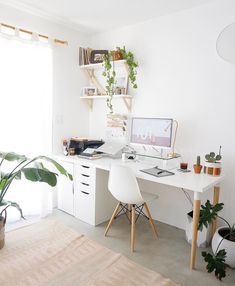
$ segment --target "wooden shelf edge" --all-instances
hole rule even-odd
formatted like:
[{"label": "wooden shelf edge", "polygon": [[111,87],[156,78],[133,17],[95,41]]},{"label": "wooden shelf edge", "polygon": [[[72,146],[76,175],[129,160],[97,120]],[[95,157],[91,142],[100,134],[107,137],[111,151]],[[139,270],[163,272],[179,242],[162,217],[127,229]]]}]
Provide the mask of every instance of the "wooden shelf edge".
[{"label": "wooden shelf edge", "polygon": [[[108,95],[98,95],[96,96],[80,96],[81,99],[86,99],[90,100],[97,99],[105,99],[109,97]],[[120,94],[122,95],[117,94],[119,95],[113,95],[113,98],[126,98],[130,99],[134,97],[130,95],[126,95]]]},{"label": "wooden shelf edge", "polygon": [[[82,69],[97,69],[103,67],[103,63],[96,63],[96,64],[80,65],[79,67]],[[121,65],[126,63],[126,60],[119,60],[115,61],[111,61],[111,63],[113,63],[117,66]]]}]

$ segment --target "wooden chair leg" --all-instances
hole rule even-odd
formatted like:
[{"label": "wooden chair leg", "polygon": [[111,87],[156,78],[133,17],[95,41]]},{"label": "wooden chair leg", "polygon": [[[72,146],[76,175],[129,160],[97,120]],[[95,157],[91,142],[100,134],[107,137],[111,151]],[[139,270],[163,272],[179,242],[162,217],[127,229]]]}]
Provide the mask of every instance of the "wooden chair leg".
[{"label": "wooden chair leg", "polygon": [[132,205],[131,218],[131,252],[134,252],[135,235],[135,205]]},{"label": "wooden chair leg", "polygon": [[105,236],[106,236],[109,230],[109,228],[110,228],[117,213],[119,209],[121,203],[119,202],[116,207],[114,211],[108,224],[105,231]]},{"label": "wooden chair leg", "polygon": [[152,218],[150,211],[146,202],[144,204],[147,214],[148,218],[149,218],[149,222],[151,226],[155,237],[156,237],[157,239],[158,235],[157,231],[156,226]]}]

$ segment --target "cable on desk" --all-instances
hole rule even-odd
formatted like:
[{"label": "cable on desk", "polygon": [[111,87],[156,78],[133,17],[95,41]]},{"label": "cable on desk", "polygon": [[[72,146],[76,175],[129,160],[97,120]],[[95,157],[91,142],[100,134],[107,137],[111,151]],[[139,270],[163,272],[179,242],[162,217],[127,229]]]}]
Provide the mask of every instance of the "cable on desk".
[{"label": "cable on desk", "polygon": [[193,207],[193,203],[191,198],[188,192],[183,189],[185,188],[181,188],[181,189],[183,192],[187,200],[188,200],[192,207]]}]

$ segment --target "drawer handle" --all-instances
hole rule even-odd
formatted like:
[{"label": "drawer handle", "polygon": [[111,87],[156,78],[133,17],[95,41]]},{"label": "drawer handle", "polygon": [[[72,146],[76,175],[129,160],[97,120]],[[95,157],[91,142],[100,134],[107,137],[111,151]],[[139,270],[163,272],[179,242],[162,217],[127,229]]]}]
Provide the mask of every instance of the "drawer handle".
[{"label": "drawer handle", "polygon": [[84,185],[86,186],[89,186],[89,184],[82,182],[80,183]]},{"label": "drawer handle", "polygon": [[91,176],[84,174],[80,174],[85,177],[89,177]]},{"label": "drawer handle", "polygon": [[84,191],[80,191],[84,194],[89,195],[89,193]]},{"label": "drawer handle", "polygon": [[84,168],[89,168],[91,167],[84,165],[80,165]]}]

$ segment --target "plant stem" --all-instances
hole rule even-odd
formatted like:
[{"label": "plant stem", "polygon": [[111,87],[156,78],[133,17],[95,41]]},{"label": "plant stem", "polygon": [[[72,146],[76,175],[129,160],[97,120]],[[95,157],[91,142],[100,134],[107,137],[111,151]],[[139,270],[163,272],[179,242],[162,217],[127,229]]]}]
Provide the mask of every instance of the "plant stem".
[{"label": "plant stem", "polygon": [[218,215],[217,216],[217,217],[224,221],[228,226],[231,233],[231,226],[227,220],[223,218]]}]

